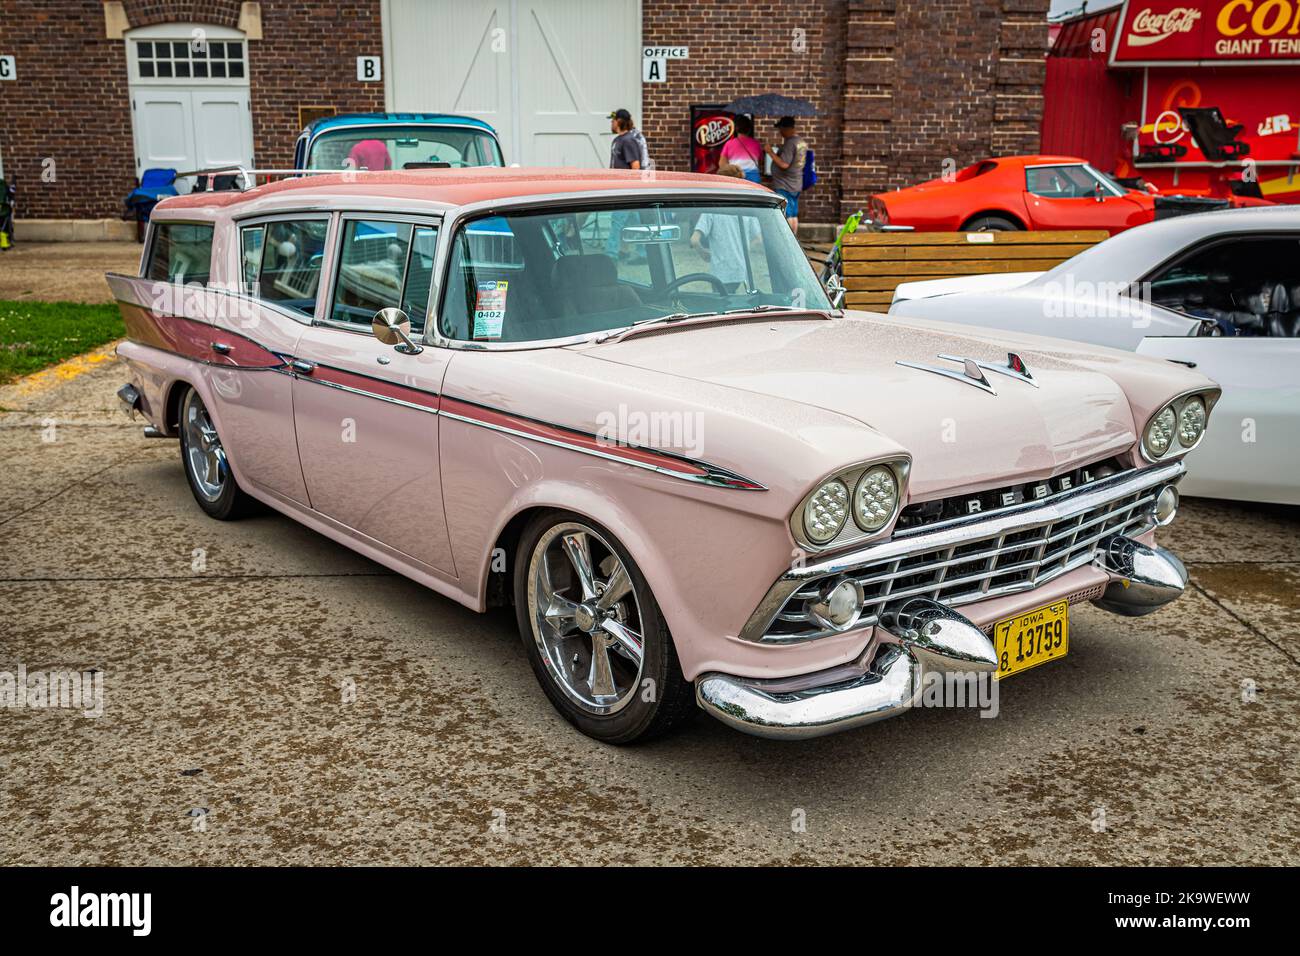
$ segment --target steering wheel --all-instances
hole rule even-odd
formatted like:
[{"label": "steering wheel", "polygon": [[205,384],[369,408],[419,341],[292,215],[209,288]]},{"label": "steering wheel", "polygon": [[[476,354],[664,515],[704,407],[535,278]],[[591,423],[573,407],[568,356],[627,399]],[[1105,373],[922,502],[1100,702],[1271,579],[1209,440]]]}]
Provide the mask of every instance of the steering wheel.
[{"label": "steering wheel", "polygon": [[713,274],[698,272],[680,276],[670,282],[665,290],[668,295],[673,297],[674,301],[678,301],[676,294],[682,286],[697,281],[703,281],[712,285],[716,293],[720,296],[726,296],[728,292],[725,285]]}]

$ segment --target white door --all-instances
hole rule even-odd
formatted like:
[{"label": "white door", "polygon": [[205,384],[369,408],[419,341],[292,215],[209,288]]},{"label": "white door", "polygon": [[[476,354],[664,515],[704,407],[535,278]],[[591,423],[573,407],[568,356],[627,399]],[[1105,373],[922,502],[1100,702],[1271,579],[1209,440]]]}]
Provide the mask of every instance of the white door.
[{"label": "white door", "polygon": [[180,171],[197,168],[189,164],[195,160],[195,145],[193,107],[189,91],[148,88],[132,94],[132,113],[135,132],[136,164],[136,178],[147,168],[172,168]]},{"label": "white door", "polygon": [[1195,363],[1196,370],[1221,386],[1224,393],[1215,408],[1201,445],[1187,456],[1188,475],[1180,485],[1182,494],[1229,499],[1300,504],[1300,360],[1300,338],[1260,337],[1156,336],[1143,339],[1137,350],[1140,355]]},{"label": "white door", "polygon": [[610,140],[608,112],[623,107],[639,118],[641,103],[641,0],[384,0],[385,93],[389,111],[463,113],[494,125],[508,163],[607,167]]},{"label": "white door", "polygon": [[189,168],[214,168],[222,166],[239,165],[247,168],[252,166],[252,132],[249,93],[248,88],[234,88],[226,89],[204,88],[192,91],[196,166]]},{"label": "white door", "polygon": [[126,38],[137,177],[150,168],[172,168],[181,171],[237,165],[247,167],[253,166],[252,131],[247,58],[248,45],[241,33],[231,28],[174,22],[130,31]]}]

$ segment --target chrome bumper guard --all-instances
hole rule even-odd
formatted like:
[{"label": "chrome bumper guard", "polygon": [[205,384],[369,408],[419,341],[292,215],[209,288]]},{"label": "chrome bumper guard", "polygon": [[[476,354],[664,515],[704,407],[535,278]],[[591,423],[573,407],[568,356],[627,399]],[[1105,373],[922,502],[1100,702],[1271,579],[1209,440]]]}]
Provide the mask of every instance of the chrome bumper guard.
[{"label": "chrome bumper guard", "polygon": [[1186,568],[1175,555],[1161,547],[1151,547],[1122,536],[1115,536],[1102,541],[1096,564],[1113,577],[1101,597],[1092,602],[1102,609],[1126,616],[1142,616],[1156,610],[1183,594],[1188,578]]},{"label": "chrome bumper guard", "polygon": [[923,689],[926,673],[965,672],[991,672],[998,666],[993,644],[980,628],[957,612],[929,599],[915,598],[883,616],[882,625],[898,642],[882,645],[868,664],[865,656],[854,664],[792,679],[751,679],[715,673],[705,674],[696,681],[696,700],[704,710],[735,729],[754,735],[776,739],[804,739],[850,729],[900,714],[913,706]]},{"label": "chrome bumper guard", "polygon": [[136,412],[141,411],[142,398],[138,389],[133,385],[128,383],[124,385],[115,393],[124,406],[124,410],[127,415],[131,416]]}]

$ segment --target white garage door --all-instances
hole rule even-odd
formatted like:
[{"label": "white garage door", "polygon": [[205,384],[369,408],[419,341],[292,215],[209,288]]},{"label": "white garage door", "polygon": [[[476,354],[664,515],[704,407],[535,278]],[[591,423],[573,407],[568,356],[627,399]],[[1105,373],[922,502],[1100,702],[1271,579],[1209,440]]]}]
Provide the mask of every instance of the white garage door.
[{"label": "white garage door", "polygon": [[233,30],[184,24],[170,24],[130,32],[127,40],[137,177],[148,168],[173,168],[180,171],[238,165],[253,166],[251,116],[247,69],[247,45],[241,34]]},{"label": "white garage door", "polygon": [[507,161],[530,165],[607,166],[610,139],[608,112],[622,106],[640,120],[641,92],[640,58],[641,0],[384,0],[385,94],[390,111],[464,113],[492,123],[500,136]]}]

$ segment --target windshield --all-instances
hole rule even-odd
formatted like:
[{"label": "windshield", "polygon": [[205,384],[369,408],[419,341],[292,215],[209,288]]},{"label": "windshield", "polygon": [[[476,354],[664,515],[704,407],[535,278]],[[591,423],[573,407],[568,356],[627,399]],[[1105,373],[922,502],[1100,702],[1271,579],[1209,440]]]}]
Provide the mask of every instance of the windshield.
[{"label": "windshield", "polygon": [[1094,168],[1091,164],[1084,164],[1086,169],[1094,176],[1101,181],[1118,195],[1123,195],[1127,190],[1110,175]]},{"label": "windshield", "polygon": [[476,220],[460,229],[454,239],[439,327],[448,339],[486,343],[538,341],[588,335],[683,313],[717,313],[766,307],[830,310],[830,304],[778,206],[682,204],[678,203],[531,212]]},{"label": "windshield", "polygon": [[486,166],[502,166],[503,162],[495,138],[485,131],[466,127],[377,125],[372,127],[340,129],[324,133],[313,141],[306,169],[362,168],[372,170],[414,168],[431,163],[446,164],[451,167]]}]

